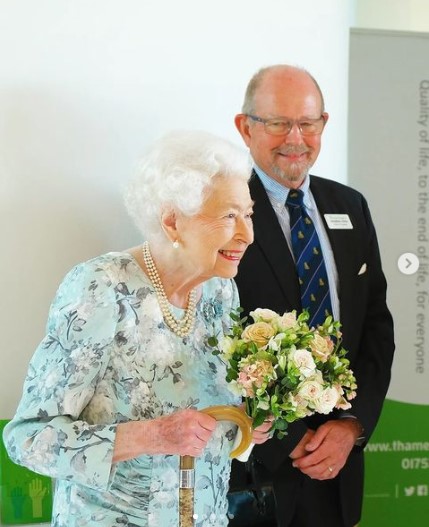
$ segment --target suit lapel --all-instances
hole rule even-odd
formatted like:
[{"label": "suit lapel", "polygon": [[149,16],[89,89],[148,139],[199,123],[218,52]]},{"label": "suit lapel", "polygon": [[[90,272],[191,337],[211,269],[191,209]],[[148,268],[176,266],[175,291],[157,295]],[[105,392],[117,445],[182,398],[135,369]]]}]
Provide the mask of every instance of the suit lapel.
[{"label": "suit lapel", "polygon": [[[274,286],[278,286],[286,299],[285,304],[287,310],[300,308],[300,294],[294,261],[293,260],[276,215],[272,207],[266,192],[256,173],[253,173],[252,178],[249,184],[252,198],[255,202],[254,207],[254,225],[255,243],[259,245],[260,249],[268,261],[277,282]],[[291,275],[295,278],[291,280]]]}]

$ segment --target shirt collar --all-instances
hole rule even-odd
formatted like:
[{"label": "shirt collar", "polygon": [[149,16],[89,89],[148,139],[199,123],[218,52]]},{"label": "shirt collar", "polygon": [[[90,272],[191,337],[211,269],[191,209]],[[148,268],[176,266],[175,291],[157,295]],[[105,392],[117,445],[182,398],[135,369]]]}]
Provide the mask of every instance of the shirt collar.
[{"label": "shirt collar", "polygon": [[[278,182],[270,177],[261,169],[255,164],[254,169],[261,181],[268,195],[277,202],[284,206],[290,189],[282,185]],[[310,174],[304,180],[302,184],[299,188],[304,194],[304,198],[303,201],[306,208],[310,209],[314,208],[310,195]]]}]

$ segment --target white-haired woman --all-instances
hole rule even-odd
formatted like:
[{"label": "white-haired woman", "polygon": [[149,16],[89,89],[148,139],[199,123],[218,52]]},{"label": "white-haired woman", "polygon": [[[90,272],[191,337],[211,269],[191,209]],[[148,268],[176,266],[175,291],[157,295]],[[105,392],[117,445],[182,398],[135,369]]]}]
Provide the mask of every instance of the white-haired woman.
[{"label": "white-haired woman", "polygon": [[[155,143],[145,157],[138,175],[129,187],[126,196],[127,208],[145,238],[143,245],[121,252],[111,252],[76,266],[64,279],[51,306],[46,335],[31,360],[21,401],[15,416],[5,429],[4,437],[10,457],[19,464],[56,479],[52,526],[124,527],[139,526],[178,527],[179,455],[196,456],[195,508],[196,526],[227,526],[227,491],[230,467],[229,456],[236,430],[231,424],[219,424],[210,416],[196,410],[209,406],[241,402],[226,388],[225,367],[211,352],[206,339],[215,332],[222,333],[229,326],[229,312],[239,304],[234,278],[243,253],[253,240],[251,216],[252,204],[247,184],[250,172],[247,155],[232,143],[204,132],[174,132]],[[257,444],[268,439],[267,424],[254,431],[253,440]]]}]

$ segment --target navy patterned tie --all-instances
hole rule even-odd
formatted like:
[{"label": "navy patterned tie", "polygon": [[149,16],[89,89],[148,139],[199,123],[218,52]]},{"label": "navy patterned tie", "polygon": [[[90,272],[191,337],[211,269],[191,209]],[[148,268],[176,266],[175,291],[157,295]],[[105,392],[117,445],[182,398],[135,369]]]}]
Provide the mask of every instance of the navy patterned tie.
[{"label": "navy patterned tie", "polygon": [[307,213],[303,201],[303,191],[290,189],[286,202],[290,216],[291,240],[301,292],[301,300],[302,308],[308,310],[310,317],[308,323],[311,328],[323,323],[327,315],[332,314],[332,309],[329,290],[329,286],[326,269],[319,239],[314,225]]}]

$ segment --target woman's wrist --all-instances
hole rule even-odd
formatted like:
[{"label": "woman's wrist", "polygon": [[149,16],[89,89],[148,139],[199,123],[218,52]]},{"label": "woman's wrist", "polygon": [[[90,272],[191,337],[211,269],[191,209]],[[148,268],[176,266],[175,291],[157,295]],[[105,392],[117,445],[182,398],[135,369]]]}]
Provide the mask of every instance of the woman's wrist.
[{"label": "woman's wrist", "polygon": [[116,434],[113,458],[113,462],[125,461],[139,456],[145,454],[154,454],[158,453],[159,445],[159,437],[157,432],[158,422],[156,419],[144,421],[130,421],[123,423],[119,423],[116,427]]}]

